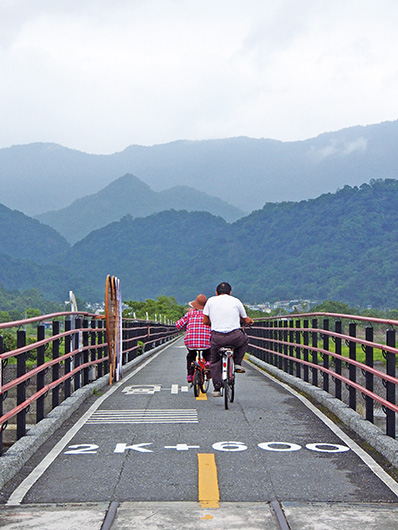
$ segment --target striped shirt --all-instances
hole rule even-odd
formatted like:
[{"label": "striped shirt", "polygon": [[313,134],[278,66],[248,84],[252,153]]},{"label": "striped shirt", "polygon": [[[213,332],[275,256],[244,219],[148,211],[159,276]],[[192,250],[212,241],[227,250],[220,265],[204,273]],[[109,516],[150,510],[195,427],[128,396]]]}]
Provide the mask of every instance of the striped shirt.
[{"label": "striped shirt", "polygon": [[183,317],[176,322],[176,327],[180,330],[186,327],[186,335],[184,341],[185,344],[188,349],[206,349],[210,348],[210,343],[211,331],[210,327],[203,324],[203,312],[196,309],[192,309],[186,313]]}]

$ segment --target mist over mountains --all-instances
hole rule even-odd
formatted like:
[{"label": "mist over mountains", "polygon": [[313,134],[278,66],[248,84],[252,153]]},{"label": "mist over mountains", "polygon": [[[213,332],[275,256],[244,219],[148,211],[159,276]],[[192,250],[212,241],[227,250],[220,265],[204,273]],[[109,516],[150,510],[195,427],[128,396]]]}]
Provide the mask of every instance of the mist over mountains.
[{"label": "mist over mountains", "polygon": [[312,198],[348,185],[360,185],[373,179],[397,178],[398,156],[398,120],[373,125],[353,127],[330,133],[325,133],[315,138],[296,142],[282,142],[268,139],[236,138],[196,141],[180,141],[148,147],[133,145],[114,155],[92,155],[53,144],[39,143],[0,149],[0,202],[10,208],[20,210],[30,216],[67,207],[75,200],[97,193],[109,184],[127,173],[133,174],[155,191],[163,191],[176,186],[185,185],[227,202],[246,212],[261,208],[268,202],[297,201]]}]

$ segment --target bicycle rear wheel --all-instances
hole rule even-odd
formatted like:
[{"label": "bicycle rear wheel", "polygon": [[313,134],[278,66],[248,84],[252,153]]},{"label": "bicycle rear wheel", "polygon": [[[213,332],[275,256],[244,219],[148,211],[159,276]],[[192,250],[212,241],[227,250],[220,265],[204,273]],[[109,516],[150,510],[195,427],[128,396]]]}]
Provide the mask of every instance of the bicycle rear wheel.
[{"label": "bicycle rear wheel", "polygon": [[227,411],[229,407],[230,395],[230,387],[227,380],[223,381],[223,388],[224,402],[225,408]]},{"label": "bicycle rear wheel", "polygon": [[229,403],[231,400],[231,396],[230,375],[231,365],[230,358],[228,357],[226,358],[227,366],[227,377],[223,382],[223,386],[224,402],[225,408],[227,411],[229,407]]},{"label": "bicycle rear wheel", "polygon": [[205,375],[203,376],[202,391],[203,393],[207,393],[209,386],[209,380],[207,376]]},{"label": "bicycle rear wheel", "polygon": [[235,395],[235,382],[234,367],[233,362],[230,361],[228,367],[228,381],[230,388],[230,402],[233,403]]},{"label": "bicycle rear wheel", "polygon": [[235,395],[235,391],[234,384],[235,384],[234,380],[232,380],[230,386],[230,402],[233,403]]},{"label": "bicycle rear wheel", "polygon": [[199,397],[201,389],[202,389],[202,375],[201,371],[202,370],[196,369],[194,374],[193,385],[194,393],[195,397]]}]

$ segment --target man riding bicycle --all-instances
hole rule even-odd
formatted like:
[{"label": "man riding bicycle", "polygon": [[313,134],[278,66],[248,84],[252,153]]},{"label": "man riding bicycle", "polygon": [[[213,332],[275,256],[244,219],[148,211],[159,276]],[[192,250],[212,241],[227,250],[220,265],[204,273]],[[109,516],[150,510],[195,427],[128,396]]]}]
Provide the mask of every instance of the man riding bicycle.
[{"label": "man riding bicycle", "polygon": [[211,343],[210,366],[214,389],[214,391],[210,394],[214,397],[221,397],[220,389],[222,385],[221,368],[219,349],[224,346],[231,346],[234,350],[235,372],[246,372],[241,364],[249,341],[248,337],[241,327],[241,323],[249,325],[254,323],[253,319],[247,316],[246,311],[242,303],[238,298],[231,296],[232,289],[229,283],[223,282],[216,287],[216,296],[210,297],[207,301],[203,311],[203,323],[211,328]]}]

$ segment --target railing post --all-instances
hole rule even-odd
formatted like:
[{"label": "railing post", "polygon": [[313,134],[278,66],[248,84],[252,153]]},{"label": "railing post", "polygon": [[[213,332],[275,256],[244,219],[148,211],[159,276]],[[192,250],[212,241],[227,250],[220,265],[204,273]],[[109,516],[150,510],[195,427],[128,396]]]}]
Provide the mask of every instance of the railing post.
[{"label": "railing post", "polygon": [[[96,361],[97,357],[97,350],[95,347],[96,346],[97,342],[97,332],[95,331],[91,331],[90,334],[90,346],[95,346],[91,349],[90,354],[90,361],[92,362]],[[89,374],[89,379],[90,381],[94,381],[96,377],[95,378],[96,365],[98,368],[98,365],[94,364],[90,367]],[[92,318],[90,324],[91,328],[96,331],[97,325],[97,320],[94,318]]]},{"label": "railing post", "polygon": [[274,322],[272,319],[269,323],[270,329],[269,333],[270,337],[270,347],[269,362],[272,366],[274,363],[274,355],[273,353],[275,345],[274,344]]},{"label": "railing post", "polygon": [[[71,396],[71,378],[67,378],[64,383],[64,395],[65,399]],[[65,354],[71,353],[72,348],[72,335],[67,335],[64,342],[65,346]],[[65,375],[66,374],[71,372],[71,366],[72,362],[70,357],[65,359],[64,366]],[[70,331],[72,328],[72,321],[68,318],[65,322],[65,331]]]},{"label": "railing post", "polygon": [[[264,321],[262,324],[263,329],[261,335],[263,338],[263,347],[267,350],[268,350],[270,346],[269,339],[269,321]],[[266,351],[261,353],[261,359],[266,362],[269,362],[269,355],[268,351]]]},{"label": "railing post", "polygon": [[289,363],[289,374],[292,375],[294,374],[294,363],[293,359],[294,355],[294,346],[290,345],[294,342],[294,330],[293,332],[294,321],[291,319],[289,322],[289,328],[288,339],[290,344],[289,347],[289,358],[290,356]]},{"label": "railing post", "polygon": [[[369,396],[365,396],[366,412],[366,419],[372,423],[374,423],[374,400]],[[374,364],[373,347],[369,346],[365,346],[365,363],[367,367],[373,368]],[[374,390],[374,375],[368,371],[366,371],[365,378],[365,388],[371,392],[375,391]],[[373,327],[367,326],[365,329],[365,340],[369,342],[373,342],[374,336]]]},{"label": "railing post", "polygon": [[[342,396],[342,386],[340,378],[335,378],[335,397],[341,400]],[[335,353],[341,356],[342,350],[342,341],[340,337],[336,336],[335,339]],[[335,358],[335,373],[341,375],[342,371],[342,363],[341,359]],[[335,333],[341,335],[342,331],[342,321],[335,321]]]},{"label": "railing post", "polygon": [[[89,344],[88,336],[88,332],[87,331],[83,331],[82,335],[83,355],[83,364],[84,364],[88,363],[89,359],[89,353],[87,348]],[[87,385],[89,382],[89,368],[87,365],[83,370],[83,386]],[[88,322],[87,318],[83,318],[83,329],[87,329],[88,327]]]},{"label": "railing post", "polygon": [[[97,327],[98,331],[97,332],[97,344],[102,344],[104,339],[103,325],[103,321],[102,320],[98,320]],[[102,377],[102,375],[104,375],[103,371],[104,367],[104,363],[102,363],[104,362],[98,363],[98,378]],[[104,355],[104,348],[102,347],[98,349],[98,357],[96,358],[101,359]]]},{"label": "railing post", "polygon": [[[309,382],[309,368],[307,364],[304,364],[303,369],[304,376],[303,377],[304,381]],[[304,330],[303,335],[303,342],[304,346],[309,346],[309,332]],[[305,347],[303,350],[303,355],[304,361],[308,362],[309,358],[309,356],[308,349]],[[308,328],[308,320],[304,320],[303,323],[303,328]]]},{"label": "railing post", "polygon": [[[350,385],[349,390],[349,407],[356,411],[356,389]],[[356,360],[356,342],[350,341],[349,346],[349,359]],[[349,378],[351,382],[356,382],[356,366],[349,362]],[[352,337],[356,337],[356,323],[349,323],[349,335]]]},{"label": "railing post", "polygon": [[[121,347],[122,365],[125,365],[128,361],[128,354],[125,350],[129,348],[126,348],[125,345],[129,346],[128,334],[127,323],[126,326],[122,318],[121,321],[121,336],[122,338],[121,343]],[[163,343],[163,338],[162,341]]]},{"label": "railing post", "polygon": [[[44,418],[45,412],[45,395],[43,395],[38,398],[36,406],[36,423],[40,422]],[[45,345],[37,347],[37,366],[43,365],[45,361]],[[37,374],[36,385],[37,391],[41,390],[45,385],[45,370],[43,370]],[[44,324],[39,324],[37,328],[37,340],[40,341],[44,340],[45,336],[45,328]]]},{"label": "railing post", "polygon": [[[318,386],[318,369],[313,367],[312,372],[312,385],[317,386]],[[315,330],[312,333],[312,344],[313,348],[317,348],[318,346],[318,334]],[[316,350],[314,350],[316,349],[312,350],[312,360],[313,364],[318,364],[318,354]],[[313,319],[312,322],[312,328],[316,330],[318,326],[317,319]]]},{"label": "railing post", "polygon": [[[80,330],[82,326],[82,322],[80,316],[75,319],[75,329],[76,331],[74,335],[74,350],[78,352],[74,356],[74,368],[78,368],[81,364],[80,338]],[[74,389],[75,391],[81,387],[81,373],[79,370],[74,376]]]},{"label": "railing post", "polygon": [[288,321],[286,320],[283,321],[284,326],[283,335],[283,339],[284,343],[283,348],[283,352],[285,356],[284,358],[284,362],[283,364],[285,373],[286,371],[287,373],[289,368],[288,349],[288,329],[287,331]]},{"label": "railing post", "polygon": [[[395,412],[387,408],[386,411],[386,434],[394,439],[396,434],[395,417]],[[396,377],[396,359],[395,354],[390,352],[386,352],[386,372],[388,376]],[[392,404],[396,404],[395,384],[391,382],[387,381],[386,384],[386,400]],[[388,329],[386,333],[386,345],[395,348],[396,346],[396,332],[392,329]]]},{"label": "railing post", "polygon": [[[52,409],[59,405],[59,385],[54,387],[52,391]],[[59,358],[59,346],[60,344],[59,339],[55,339],[52,343],[52,356],[54,360]],[[57,363],[52,366],[52,378],[53,382],[59,379],[59,363]],[[52,332],[53,336],[59,335],[60,325],[60,321],[54,320],[52,324]]]},{"label": "railing post", "polygon": [[[258,334],[259,336],[259,346],[263,347],[264,348],[268,348],[268,340],[267,342],[268,334],[266,328],[269,324],[265,321],[264,321],[257,323],[260,327]],[[265,351],[259,350],[257,354],[257,355],[262,361],[266,361],[268,357],[268,355]]]},{"label": "railing post", "polygon": [[[296,327],[297,331],[295,332],[296,338],[296,344],[300,345],[301,343],[301,332],[300,330],[301,326],[301,322],[300,320],[296,320]],[[296,366],[296,377],[301,378],[301,363],[297,361]],[[300,346],[296,346],[296,358],[301,359],[301,348]]]},{"label": "railing post", "polygon": [[[329,374],[325,372],[323,372],[323,389],[324,391],[329,392]],[[323,348],[325,351],[329,351],[329,335],[324,333],[323,338]],[[328,354],[324,354],[323,363],[323,365],[325,369],[329,369],[330,364],[329,361],[329,356]],[[329,329],[329,320],[324,318],[323,323],[323,329],[326,331],[330,330]]]},{"label": "railing post", "polygon": [[[17,414],[17,439],[19,439],[26,434],[26,408]],[[22,353],[17,356],[17,378],[18,378],[26,374],[26,353]],[[22,381],[17,387],[17,405],[19,405],[26,400],[26,383]],[[26,344],[26,334],[25,330],[17,330],[17,349],[24,347]]]},{"label": "railing post", "polygon": [[[1,390],[3,387],[3,361],[4,360],[0,359],[0,384]],[[0,456],[2,455],[3,449],[3,430],[1,425],[0,427]],[[3,394],[4,393],[0,392],[0,418],[3,414]],[[4,351],[4,344],[3,335],[0,335],[0,353],[1,355]]]},{"label": "railing post", "polygon": [[[277,350],[279,354],[283,353],[283,344],[282,346],[283,333],[282,328],[283,324],[282,320],[279,320],[278,325],[278,332],[277,336],[279,341]],[[282,356],[278,354],[278,365],[277,363],[278,368],[282,370],[283,366],[283,360]]]}]

